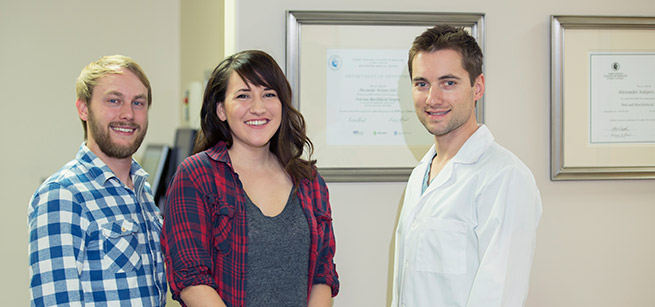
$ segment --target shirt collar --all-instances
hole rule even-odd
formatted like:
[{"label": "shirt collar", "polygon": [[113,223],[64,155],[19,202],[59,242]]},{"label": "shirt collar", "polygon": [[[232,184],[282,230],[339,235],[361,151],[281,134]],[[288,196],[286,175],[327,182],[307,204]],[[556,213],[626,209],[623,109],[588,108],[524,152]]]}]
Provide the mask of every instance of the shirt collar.
[{"label": "shirt collar", "polygon": [[225,141],[219,141],[218,143],[206,151],[209,157],[214,160],[217,161],[226,163],[230,165],[231,165],[231,161],[229,156],[228,151],[227,145]]},{"label": "shirt collar", "polygon": [[[76,158],[79,162],[86,167],[93,178],[98,184],[103,185],[108,180],[112,178],[117,178],[111,169],[94,153],[83,142],[76,156]],[[133,178],[133,182],[137,182],[134,177],[142,177],[146,178],[150,175],[132,158],[130,173]]]},{"label": "shirt collar", "polygon": [[[489,129],[482,123],[478,128],[467,140],[462,146],[452,160],[455,163],[471,164],[476,162],[492,144],[495,139]],[[436,153],[436,148],[433,144],[430,149],[419,163],[419,165],[424,164],[430,164]]]},{"label": "shirt collar", "polygon": [[485,125],[481,124],[477,130],[470,136],[457,153],[453,158],[453,162],[457,163],[470,164],[477,162],[480,158],[492,144],[494,140],[494,138],[489,129]]}]

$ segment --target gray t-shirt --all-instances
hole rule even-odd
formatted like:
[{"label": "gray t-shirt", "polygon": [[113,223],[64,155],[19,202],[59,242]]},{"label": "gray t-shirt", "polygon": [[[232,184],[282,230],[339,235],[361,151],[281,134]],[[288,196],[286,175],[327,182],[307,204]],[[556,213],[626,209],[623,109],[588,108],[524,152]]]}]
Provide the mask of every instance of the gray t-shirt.
[{"label": "gray t-shirt", "polygon": [[297,196],[292,192],[283,210],[279,215],[271,217],[265,216],[257,206],[247,197],[246,209],[248,224],[248,242],[246,294],[246,306],[307,306],[308,267],[310,242],[309,226]]}]

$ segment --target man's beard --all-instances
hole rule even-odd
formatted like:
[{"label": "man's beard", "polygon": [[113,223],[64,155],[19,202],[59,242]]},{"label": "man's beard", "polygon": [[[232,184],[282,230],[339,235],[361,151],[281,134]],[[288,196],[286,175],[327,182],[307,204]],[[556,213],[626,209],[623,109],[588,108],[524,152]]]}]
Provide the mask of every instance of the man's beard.
[{"label": "man's beard", "polygon": [[[99,148],[103,153],[109,157],[121,159],[128,158],[137,151],[144,139],[147,129],[147,122],[144,128],[133,122],[117,122],[119,121],[110,122],[107,127],[102,127],[98,120],[94,116],[93,112],[89,111],[89,117],[87,121],[88,128]],[[125,127],[136,128],[135,133],[138,133],[136,139],[130,144],[125,146],[114,143],[111,139],[110,132],[111,126],[121,126]]]}]

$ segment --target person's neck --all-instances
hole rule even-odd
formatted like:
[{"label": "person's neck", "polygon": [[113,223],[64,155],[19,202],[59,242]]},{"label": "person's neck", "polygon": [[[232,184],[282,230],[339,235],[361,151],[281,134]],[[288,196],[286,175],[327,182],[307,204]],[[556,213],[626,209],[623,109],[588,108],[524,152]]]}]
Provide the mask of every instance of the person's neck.
[{"label": "person's neck", "polygon": [[129,188],[134,190],[134,186],[131,175],[132,156],[125,158],[117,158],[111,157],[107,155],[98,148],[87,144],[87,145],[92,152],[109,167],[119,180]]},{"label": "person's neck", "polygon": [[261,148],[255,148],[234,144],[228,151],[233,166],[238,169],[259,169],[261,170],[273,167],[279,167],[279,163],[275,155],[269,150],[269,146],[259,147]]},{"label": "person's neck", "polygon": [[479,126],[476,121],[471,123],[468,123],[454,131],[442,136],[435,136],[435,144],[436,156],[434,161],[443,164],[452,159],[466,142],[477,130]]}]

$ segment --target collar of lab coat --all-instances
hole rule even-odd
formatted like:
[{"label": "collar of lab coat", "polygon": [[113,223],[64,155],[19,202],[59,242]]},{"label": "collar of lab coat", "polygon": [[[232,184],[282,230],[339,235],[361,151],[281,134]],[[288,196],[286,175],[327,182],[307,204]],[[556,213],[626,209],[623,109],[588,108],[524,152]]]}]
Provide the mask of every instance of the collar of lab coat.
[{"label": "collar of lab coat", "polygon": [[[485,125],[481,124],[475,132],[468,139],[462,146],[454,157],[446,164],[437,178],[435,178],[435,186],[439,186],[446,182],[451,177],[453,165],[458,164],[475,164],[480,158],[493,143],[494,138],[489,129]],[[435,144],[430,149],[419,163],[417,167],[419,170],[418,174],[425,174],[426,169],[430,163],[436,152]]]}]

